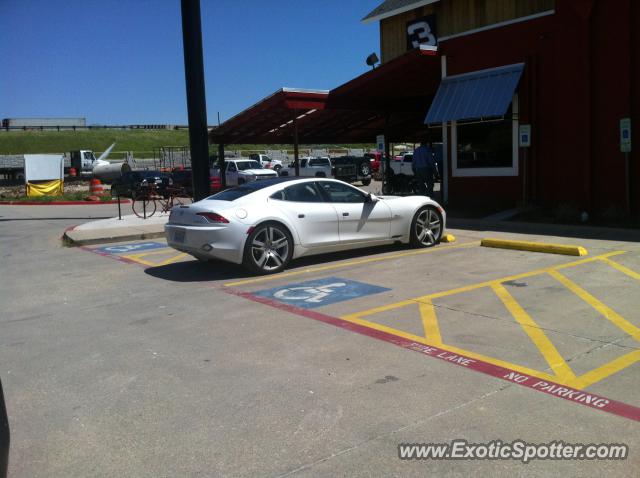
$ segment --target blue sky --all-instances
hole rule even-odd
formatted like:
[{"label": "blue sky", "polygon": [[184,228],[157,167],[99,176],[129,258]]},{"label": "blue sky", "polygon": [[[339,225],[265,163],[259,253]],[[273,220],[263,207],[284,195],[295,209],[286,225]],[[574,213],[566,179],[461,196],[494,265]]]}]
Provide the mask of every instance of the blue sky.
[{"label": "blue sky", "polygon": [[[187,123],[180,9],[180,0],[0,0],[0,117],[54,117],[85,116],[89,124],[122,124],[155,123],[183,124]],[[282,87],[330,89],[366,71],[365,57],[372,51],[379,53],[379,27],[377,23],[362,24],[360,20],[382,0],[201,0],[208,122],[215,125],[218,110],[223,121]]]}]

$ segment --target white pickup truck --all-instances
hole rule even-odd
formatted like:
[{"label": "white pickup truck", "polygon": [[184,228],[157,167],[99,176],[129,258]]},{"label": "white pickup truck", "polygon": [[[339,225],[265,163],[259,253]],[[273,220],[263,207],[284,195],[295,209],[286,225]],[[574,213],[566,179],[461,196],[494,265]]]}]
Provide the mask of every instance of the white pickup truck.
[{"label": "white pickup truck", "polygon": [[[234,186],[243,184],[247,182],[274,178],[278,177],[278,173],[273,170],[263,168],[259,162],[249,159],[226,159],[226,182],[227,186]],[[220,169],[216,167],[211,170],[211,178],[220,178]]]},{"label": "white pickup truck", "polygon": [[[331,159],[328,157],[302,157],[299,161],[299,175],[302,177],[325,177],[338,179],[347,182],[351,183],[359,181],[365,186],[371,184],[371,167],[369,158],[359,157],[345,156]],[[280,171],[280,176],[295,176],[295,168],[294,163],[290,163]]]},{"label": "white pickup truck", "polygon": [[278,173],[282,169],[283,165],[282,161],[271,158],[265,154],[251,153],[248,158],[259,162],[264,168],[268,169],[272,169]]},{"label": "white pickup truck", "polygon": [[[303,157],[299,159],[299,177],[332,177],[332,165],[329,157],[318,157],[314,158],[308,157]],[[279,172],[281,176],[295,176],[295,168],[294,163],[291,163]]]},{"label": "white pickup truck", "polygon": [[[393,175],[397,175],[402,174],[408,176],[413,176],[414,174],[412,168],[413,153],[407,153],[403,155],[400,160],[394,159],[390,161],[390,165]],[[382,163],[384,170],[384,160]]]}]

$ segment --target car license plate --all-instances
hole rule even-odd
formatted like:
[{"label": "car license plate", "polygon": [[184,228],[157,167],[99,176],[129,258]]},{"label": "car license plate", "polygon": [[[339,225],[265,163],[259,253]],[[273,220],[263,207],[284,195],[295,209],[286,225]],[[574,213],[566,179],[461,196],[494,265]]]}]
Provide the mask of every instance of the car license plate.
[{"label": "car license plate", "polygon": [[185,240],[186,231],[183,229],[179,229],[174,232],[174,241],[176,242],[183,243]]}]

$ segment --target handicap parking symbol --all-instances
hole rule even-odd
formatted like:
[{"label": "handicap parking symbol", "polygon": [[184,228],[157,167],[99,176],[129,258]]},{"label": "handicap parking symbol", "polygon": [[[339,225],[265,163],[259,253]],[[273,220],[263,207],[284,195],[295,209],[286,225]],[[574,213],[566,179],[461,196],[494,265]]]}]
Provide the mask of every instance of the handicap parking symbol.
[{"label": "handicap parking symbol", "polygon": [[153,242],[148,242],[144,243],[123,244],[112,246],[103,247],[96,249],[104,253],[113,254],[131,253],[154,249],[167,247],[167,245],[163,243]]},{"label": "handicap parking symbol", "polygon": [[353,299],[390,290],[390,289],[360,282],[334,277],[331,277],[322,279],[296,283],[260,291],[254,293],[255,295],[268,298],[279,302],[297,306],[303,308],[314,308],[334,303]]}]

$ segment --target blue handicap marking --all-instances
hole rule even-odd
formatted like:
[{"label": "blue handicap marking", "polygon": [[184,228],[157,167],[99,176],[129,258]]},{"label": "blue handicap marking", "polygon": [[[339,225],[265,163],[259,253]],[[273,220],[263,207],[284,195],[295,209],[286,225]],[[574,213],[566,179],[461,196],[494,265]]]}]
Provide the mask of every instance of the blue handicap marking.
[{"label": "blue handicap marking", "polygon": [[330,277],[321,279],[291,284],[254,292],[255,295],[303,308],[314,308],[383,292],[391,289],[336,277]]},{"label": "blue handicap marking", "polygon": [[168,247],[167,244],[156,242],[144,242],[146,243],[125,244],[103,247],[96,249],[102,252],[112,254],[131,253],[154,249]]}]

